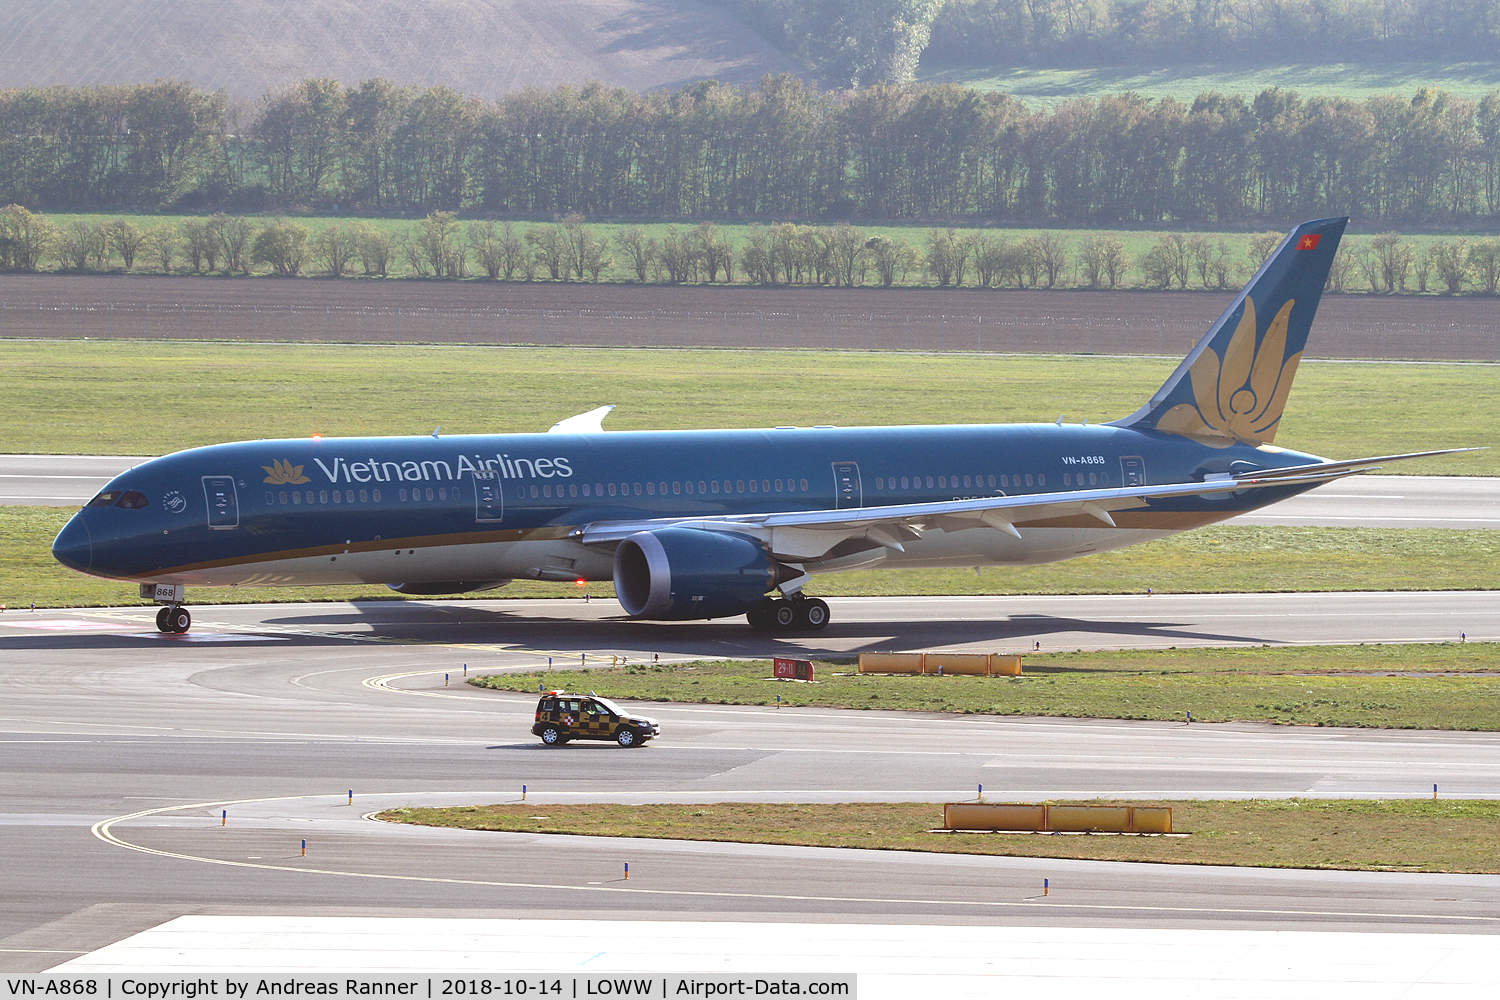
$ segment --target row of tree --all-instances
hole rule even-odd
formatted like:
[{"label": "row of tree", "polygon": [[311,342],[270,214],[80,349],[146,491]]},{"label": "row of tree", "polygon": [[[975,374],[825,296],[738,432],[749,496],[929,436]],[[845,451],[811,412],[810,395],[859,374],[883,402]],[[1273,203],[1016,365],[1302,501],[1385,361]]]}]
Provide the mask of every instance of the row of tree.
[{"label": "row of tree", "polygon": [[116,209],[164,206],[420,216],[436,210],[502,217],[584,214],[593,217],[979,220],[1149,225],[1180,221],[1221,226],[1339,214],[1413,225],[1500,215],[1500,90],[1476,102],[1429,90],[1356,101],[1266,90],[1251,100],[1208,93],[1189,105],[1128,95],[1067,101],[1046,114],[1005,96],[948,86],[873,87],[841,92],[820,92],[784,75],[747,89],[704,83],[673,93],[637,94],[598,85],[522,91],[490,103],[443,88],[407,89],[376,79],[349,89],[327,79],[308,79],[262,99],[252,111],[179,83],[0,92],[0,201],[56,208]]},{"label": "row of tree", "polygon": [[[707,221],[687,229],[667,226],[658,237],[636,224],[605,233],[576,214],[550,224],[525,226],[483,219],[460,222],[453,213],[439,212],[399,229],[359,221],[330,223],[316,229],[293,219],[259,220],[221,214],[143,226],[123,217],[97,224],[85,218],[57,224],[18,205],[0,208],[0,270],[36,271],[51,263],[61,271],[252,274],[390,277],[397,274],[455,279],[586,281],[614,280],[663,283],[730,283],[845,286],[931,284],[939,287],[1092,288],[1142,287],[1229,289],[1264,261],[1284,235],[1267,231],[1233,243],[1225,237],[1160,233],[1136,256],[1114,234],[1089,235],[1070,243],[1060,232],[1042,232],[1018,238],[998,231],[931,228],[920,247],[901,236],[873,235],[848,224],[750,226],[738,240]],[[1500,239],[1438,239],[1419,249],[1396,232],[1361,240],[1346,240],[1335,259],[1327,287],[1333,291],[1496,293],[1500,283]]]}]

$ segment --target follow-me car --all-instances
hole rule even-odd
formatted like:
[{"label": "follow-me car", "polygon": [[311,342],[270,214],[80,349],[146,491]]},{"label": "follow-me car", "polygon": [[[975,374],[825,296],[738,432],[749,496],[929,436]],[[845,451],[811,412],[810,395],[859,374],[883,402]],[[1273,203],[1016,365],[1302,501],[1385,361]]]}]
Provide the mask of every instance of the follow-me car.
[{"label": "follow-me car", "polygon": [[744,615],[759,629],[821,629],[829,620],[827,604],[802,592],[816,574],[884,566],[961,567],[1040,564],[1119,548],[1231,518],[1334,479],[1417,454],[1333,462],[1272,444],[1346,219],[1325,219],[1296,227],[1153,397],[1134,414],[1104,425],[1037,424],[602,432],[607,406],[561,422],[544,434],[249,441],[195,449],[157,458],[120,475],[69,522],[53,544],[57,560],[84,573],[142,583],[142,592],[164,605],[157,624],[165,631],[186,631],[185,587],[386,584],[403,594],[432,595],[488,590],[515,579],[612,580],[625,611],[635,618],[668,621]]}]

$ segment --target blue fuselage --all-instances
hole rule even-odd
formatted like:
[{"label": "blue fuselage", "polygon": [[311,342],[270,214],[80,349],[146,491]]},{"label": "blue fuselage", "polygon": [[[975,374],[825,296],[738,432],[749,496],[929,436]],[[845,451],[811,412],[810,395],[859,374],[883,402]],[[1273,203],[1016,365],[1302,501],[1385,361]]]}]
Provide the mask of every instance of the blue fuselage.
[{"label": "blue fuselage", "polygon": [[[634,432],[427,437],[261,440],[193,449],[149,461],[119,476],[65,527],[53,547],[58,560],[82,572],[115,579],[196,585],[269,585],[494,581],[523,577],[585,580],[610,578],[610,552],[569,537],[575,528],[591,523],[875,506],[1201,480],[1215,474],[1308,464],[1318,458],[1267,446],[1209,447],[1184,436],[1108,426],[1001,425]],[[1039,563],[1102,551],[1222,520],[1307,489],[1293,487],[1164,499],[1116,513],[1112,528],[1086,516],[1017,523],[1021,538],[984,526],[932,533],[882,558],[886,565],[966,566]]]}]

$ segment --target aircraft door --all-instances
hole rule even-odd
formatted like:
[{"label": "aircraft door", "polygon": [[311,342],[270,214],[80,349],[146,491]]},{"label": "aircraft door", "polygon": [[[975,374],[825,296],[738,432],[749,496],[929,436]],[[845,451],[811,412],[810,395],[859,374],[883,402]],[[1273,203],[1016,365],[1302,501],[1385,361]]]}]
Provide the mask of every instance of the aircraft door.
[{"label": "aircraft door", "polygon": [[207,509],[207,526],[212,529],[232,529],[238,527],[239,519],[236,490],[233,476],[203,476],[202,481]]},{"label": "aircraft door", "polygon": [[1120,461],[1122,476],[1122,485],[1126,487],[1146,485],[1144,462],[1143,458],[1139,456],[1121,456]]},{"label": "aircraft door", "polygon": [[835,489],[835,509],[862,507],[862,487],[857,463],[849,462],[835,462],[833,466]]},{"label": "aircraft door", "polygon": [[477,470],[474,474],[476,512],[476,522],[485,523],[495,523],[503,520],[503,488],[495,469]]}]

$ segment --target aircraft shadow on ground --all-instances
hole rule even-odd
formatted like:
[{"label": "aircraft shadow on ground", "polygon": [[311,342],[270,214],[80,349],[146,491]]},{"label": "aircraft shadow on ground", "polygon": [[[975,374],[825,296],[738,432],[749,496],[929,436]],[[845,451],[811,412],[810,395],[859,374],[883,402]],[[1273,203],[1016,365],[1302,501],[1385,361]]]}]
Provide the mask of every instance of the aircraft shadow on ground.
[{"label": "aircraft shadow on ground", "polygon": [[271,626],[359,628],[359,635],[431,645],[496,642],[514,645],[519,653],[529,645],[549,651],[564,648],[588,654],[647,649],[675,655],[818,655],[821,646],[830,656],[849,656],[859,652],[915,650],[985,643],[1030,649],[1041,641],[1043,649],[1062,636],[1089,636],[1096,640],[1157,640],[1162,642],[1259,643],[1275,641],[1263,636],[1221,632],[1184,622],[1090,620],[1042,615],[1017,615],[992,620],[835,622],[820,632],[764,633],[751,630],[741,619],[672,623],[632,621],[621,614],[602,619],[543,616],[495,607],[374,602],[336,613],[288,616],[266,620]]}]

